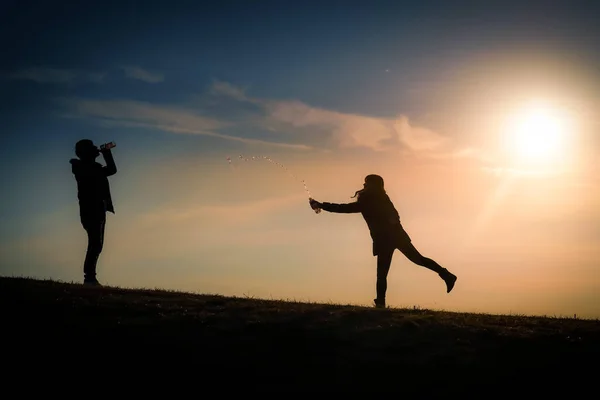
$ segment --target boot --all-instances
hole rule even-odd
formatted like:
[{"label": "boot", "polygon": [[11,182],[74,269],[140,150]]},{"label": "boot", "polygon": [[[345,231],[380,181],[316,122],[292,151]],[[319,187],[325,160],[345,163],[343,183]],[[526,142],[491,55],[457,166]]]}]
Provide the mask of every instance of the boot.
[{"label": "boot", "polygon": [[101,285],[94,274],[86,274],[84,278],[84,285],[91,286],[101,286]]},{"label": "boot", "polygon": [[446,269],[444,268],[442,272],[439,273],[440,277],[445,281],[447,288],[447,293],[450,293],[454,286],[457,279],[457,277]]},{"label": "boot", "polygon": [[386,308],[385,299],[382,300],[378,299],[374,299],[375,307],[378,308]]}]

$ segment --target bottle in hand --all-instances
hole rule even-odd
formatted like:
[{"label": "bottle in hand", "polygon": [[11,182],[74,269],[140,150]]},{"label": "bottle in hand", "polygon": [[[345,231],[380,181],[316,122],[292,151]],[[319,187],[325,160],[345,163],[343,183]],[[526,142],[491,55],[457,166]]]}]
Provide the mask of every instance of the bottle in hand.
[{"label": "bottle in hand", "polygon": [[309,202],[311,207],[315,212],[315,213],[319,214],[321,212],[321,208],[317,205],[318,203],[313,200],[315,199],[309,198]]},{"label": "bottle in hand", "polygon": [[100,147],[100,150],[108,150],[113,148],[116,147],[116,143],[114,142],[109,142],[104,144],[103,143]]}]

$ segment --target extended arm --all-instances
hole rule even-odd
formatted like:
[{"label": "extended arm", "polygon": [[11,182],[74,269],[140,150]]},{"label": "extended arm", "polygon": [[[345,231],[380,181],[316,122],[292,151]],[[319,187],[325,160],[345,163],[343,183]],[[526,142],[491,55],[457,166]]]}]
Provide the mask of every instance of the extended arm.
[{"label": "extended arm", "polygon": [[357,213],[361,212],[361,204],[358,202],[340,204],[336,203],[331,203],[325,202],[320,204],[321,208],[326,211],[336,213]]}]

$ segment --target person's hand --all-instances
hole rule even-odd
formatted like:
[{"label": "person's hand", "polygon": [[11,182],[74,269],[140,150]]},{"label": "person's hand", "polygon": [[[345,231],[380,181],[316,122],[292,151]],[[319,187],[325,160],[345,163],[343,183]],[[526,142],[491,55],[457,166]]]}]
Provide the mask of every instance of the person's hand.
[{"label": "person's hand", "polygon": [[309,203],[311,207],[311,208],[316,209],[318,208],[322,208],[322,204],[319,202],[311,198],[309,198]]},{"label": "person's hand", "polygon": [[106,143],[102,144],[99,148],[99,151],[103,154],[109,154],[111,153],[111,149],[116,146],[115,145],[114,142],[108,142],[110,143]]}]

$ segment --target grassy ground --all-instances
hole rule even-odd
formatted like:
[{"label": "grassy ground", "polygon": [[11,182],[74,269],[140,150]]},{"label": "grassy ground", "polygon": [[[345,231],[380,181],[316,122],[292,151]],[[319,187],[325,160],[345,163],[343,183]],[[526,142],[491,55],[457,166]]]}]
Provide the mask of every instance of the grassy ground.
[{"label": "grassy ground", "polygon": [[34,382],[49,380],[96,382],[103,386],[122,381],[147,390],[154,385],[192,386],[205,395],[207,386],[221,394],[228,391],[248,393],[259,390],[302,392],[373,393],[387,391],[421,397],[428,395],[488,397],[552,394],[558,396],[597,391],[595,380],[599,380],[600,321],[440,312],[405,309],[379,309],[325,304],[312,304],[191,294],[164,291],[85,287],[81,285],[21,278],[0,278],[0,297],[5,367],[12,364],[13,379],[37,377]]}]

